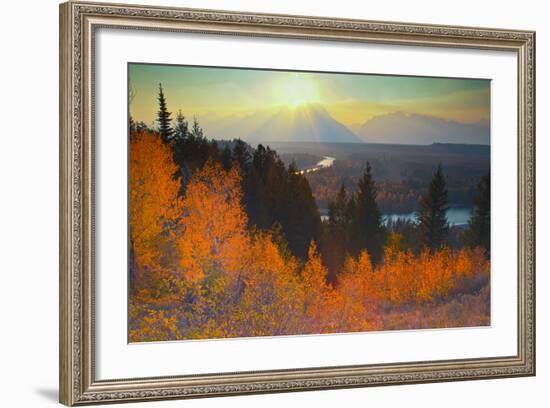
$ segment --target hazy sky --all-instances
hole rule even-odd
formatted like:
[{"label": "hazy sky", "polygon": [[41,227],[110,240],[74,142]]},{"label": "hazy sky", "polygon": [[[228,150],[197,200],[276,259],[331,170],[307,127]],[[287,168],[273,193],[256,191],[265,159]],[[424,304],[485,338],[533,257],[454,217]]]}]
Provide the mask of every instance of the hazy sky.
[{"label": "hazy sky", "polygon": [[130,105],[130,112],[134,119],[149,124],[154,120],[158,107],[157,103],[158,84],[162,82],[169,109],[174,115],[180,108],[187,118],[212,116],[223,118],[238,115],[250,115],[260,111],[277,109],[283,106],[291,108],[310,103],[322,104],[332,116],[346,126],[356,126],[380,115],[397,112],[421,114],[464,123],[488,122],[490,115],[490,80],[480,80],[412,77],[358,74],[324,73],[197,67],[145,64],[129,64],[129,81],[133,96]]}]

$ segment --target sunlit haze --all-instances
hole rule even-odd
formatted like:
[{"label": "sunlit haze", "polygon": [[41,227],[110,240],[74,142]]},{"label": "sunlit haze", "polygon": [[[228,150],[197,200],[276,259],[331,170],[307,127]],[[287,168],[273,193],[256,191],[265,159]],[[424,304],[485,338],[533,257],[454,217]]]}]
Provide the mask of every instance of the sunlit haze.
[{"label": "sunlit haze", "polygon": [[302,72],[142,64],[129,64],[130,112],[134,120],[151,125],[156,119],[158,86],[162,83],[169,110],[174,118],[179,109],[189,120],[195,116],[199,119],[208,137],[232,137],[239,136],[246,140],[248,135],[260,127],[262,122],[284,110],[294,110],[311,105],[320,106],[329,116],[365,141],[386,141],[396,143],[391,136],[402,129],[411,129],[409,142],[414,144],[417,137],[430,132],[434,134],[448,134],[452,132],[466,134],[466,142],[488,144],[490,113],[490,80],[416,77],[358,74]]}]

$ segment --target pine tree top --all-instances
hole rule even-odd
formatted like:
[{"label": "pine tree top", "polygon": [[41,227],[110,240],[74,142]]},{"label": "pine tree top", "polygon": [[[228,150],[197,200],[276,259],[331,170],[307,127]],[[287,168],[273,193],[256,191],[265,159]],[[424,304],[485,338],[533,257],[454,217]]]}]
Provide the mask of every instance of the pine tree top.
[{"label": "pine tree top", "polygon": [[161,83],[159,83],[159,92],[158,96],[159,106],[159,110],[157,114],[157,120],[159,124],[159,131],[162,137],[163,141],[168,142],[171,138],[174,132],[170,124],[171,122],[171,112],[168,112],[167,108],[167,104],[166,100]]}]

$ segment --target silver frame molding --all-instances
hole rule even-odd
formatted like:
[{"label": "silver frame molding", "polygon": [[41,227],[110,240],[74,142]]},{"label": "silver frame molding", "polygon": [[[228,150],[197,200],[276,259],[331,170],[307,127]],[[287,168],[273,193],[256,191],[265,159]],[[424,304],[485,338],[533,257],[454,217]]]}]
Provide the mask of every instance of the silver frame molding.
[{"label": "silver frame molding", "polygon": [[[525,31],[295,16],[241,13],[237,12],[127,5],[69,2],[60,6],[60,402],[70,406],[85,404],[295,391],[525,376],[535,375],[535,32]],[[485,49],[511,51],[517,53],[518,73],[518,266],[518,347],[516,355],[487,358],[284,370],[167,377],[97,380],[95,376],[94,327],[94,254],[93,238],[94,158],[93,100],[94,62],[94,32],[100,27],[181,32],[193,32],[235,35],[365,42],[388,44]]]}]

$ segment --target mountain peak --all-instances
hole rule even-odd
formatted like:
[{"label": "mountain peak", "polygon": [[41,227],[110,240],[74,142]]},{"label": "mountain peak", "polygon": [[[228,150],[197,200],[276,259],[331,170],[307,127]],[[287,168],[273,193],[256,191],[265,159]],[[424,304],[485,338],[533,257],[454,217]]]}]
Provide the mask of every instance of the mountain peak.
[{"label": "mountain peak", "polygon": [[321,104],[302,104],[294,108],[284,107],[280,109],[253,132],[248,135],[245,139],[262,143],[274,141],[313,142],[346,143],[362,143],[361,139],[342,124],[333,118],[327,110]]},{"label": "mountain peak", "polygon": [[364,141],[376,143],[409,144],[454,143],[463,144],[477,144],[488,145],[490,141],[490,127],[488,123],[467,124],[451,120],[413,113],[405,113],[400,111],[377,116],[367,121],[359,128],[358,133]]}]

